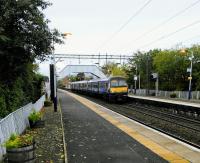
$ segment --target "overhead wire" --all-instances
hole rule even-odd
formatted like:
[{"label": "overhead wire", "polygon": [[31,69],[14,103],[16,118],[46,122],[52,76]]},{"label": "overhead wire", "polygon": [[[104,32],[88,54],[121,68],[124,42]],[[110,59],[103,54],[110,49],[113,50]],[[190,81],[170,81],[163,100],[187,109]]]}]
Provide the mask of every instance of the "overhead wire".
[{"label": "overhead wire", "polygon": [[124,24],[120,26],[120,28],[116,31],[107,39],[96,49],[99,49],[103,47],[107,44],[115,37],[116,37],[116,35],[120,33],[132,20],[134,18],[142,12],[145,7],[149,5],[152,0],[148,0],[141,8],[138,8],[140,9],[136,11]]},{"label": "overhead wire", "polygon": [[182,14],[196,5],[200,2],[200,0],[198,0],[194,2],[189,5],[183,9],[179,11],[165,20],[159,24],[155,26],[149,30],[145,32],[135,39],[129,43],[127,44],[129,45],[139,40],[145,36],[146,36],[154,31],[155,31],[172,20],[178,16]]},{"label": "overhead wire", "polygon": [[159,41],[167,38],[170,37],[175,34],[182,31],[195,25],[200,23],[200,20],[198,20],[192,23],[182,27],[175,31],[168,34],[162,36],[155,40],[143,45],[144,46],[140,46],[139,49],[146,47],[148,47],[148,46],[153,44]]},{"label": "overhead wire", "polygon": [[200,38],[200,34],[198,35],[196,35],[187,39],[181,42],[185,42],[198,38]]},{"label": "overhead wire", "polygon": [[183,43],[185,43],[192,40],[197,39],[197,38],[200,39],[200,34],[199,34],[197,35],[196,35],[192,37],[186,39],[178,42],[172,45],[171,47],[175,46],[173,47],[177,46],[180,47],[178,46],[183,46]]}]

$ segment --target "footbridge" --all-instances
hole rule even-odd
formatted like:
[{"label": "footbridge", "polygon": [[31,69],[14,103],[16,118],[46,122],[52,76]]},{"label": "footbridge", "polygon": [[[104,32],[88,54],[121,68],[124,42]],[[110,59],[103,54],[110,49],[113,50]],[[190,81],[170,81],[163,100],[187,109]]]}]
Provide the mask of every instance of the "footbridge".
[{"label": "footbridge", "polygon": [[68,65],[64,67],[59,73],[59,78],[61,78],[61,79],[67,76],[79,74],[77,73],[83,73],[89,76],[92,76],[94,78],[106,78],[105,74],[102,72],[100,68],[95,65]]}]

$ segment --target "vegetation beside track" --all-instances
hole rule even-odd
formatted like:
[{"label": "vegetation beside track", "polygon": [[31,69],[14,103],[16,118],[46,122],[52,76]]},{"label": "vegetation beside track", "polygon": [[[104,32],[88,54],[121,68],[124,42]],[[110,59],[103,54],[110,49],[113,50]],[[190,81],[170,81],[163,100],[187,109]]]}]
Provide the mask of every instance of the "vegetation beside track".
[{"label": "vegetation beside track", "polygon": [[192,90],[200,90],[200,45],[194,45],[191,47],[186,48],[185,53],[181,53],[179,49],[171,49],[165,50],[157,49],[151,50],[147,52],[143,52],[137,51],[139,52],[134,53],[133,57],[128,61],[130,62],[123,67],[127,77],[127,81],[129,85],[133,85],[134,81],[134,75],[140,75],[140,85],[141,89],[155,89],[155,79],[151,78],[151,73],[158,73],[159,79],[159,90],[170,91],[188,91],[188,82],[189,72],[187,72],[187,69],[190,68],[191,61],[189,59],[193,53],[194,57],[192,61],[193,62],[192,79]]}]

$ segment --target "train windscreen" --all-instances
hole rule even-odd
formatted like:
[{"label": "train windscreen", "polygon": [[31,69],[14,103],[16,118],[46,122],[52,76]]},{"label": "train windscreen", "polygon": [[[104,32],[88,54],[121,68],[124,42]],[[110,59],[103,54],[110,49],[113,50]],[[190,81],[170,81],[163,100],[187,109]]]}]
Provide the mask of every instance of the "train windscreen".
[{"label": "train windscreen", "polygon": [[123,79],[115,79],[111,80],[111,87],[123,87],[127,86],[127,84],[125,80]]}]

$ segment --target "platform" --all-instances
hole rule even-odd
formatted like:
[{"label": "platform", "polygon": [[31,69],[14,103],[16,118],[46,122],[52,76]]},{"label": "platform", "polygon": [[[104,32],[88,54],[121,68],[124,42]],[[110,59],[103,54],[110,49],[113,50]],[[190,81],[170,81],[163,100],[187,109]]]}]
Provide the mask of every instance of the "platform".
[{"label": "platform", "polygon": [[131,98],[135,99],[144,100],[152,101],[157,102],[168,104],[174,105],[178,105],[188,107],[199,108],[200,110],[200,99],[198,104],[196,101],[196,103],[192,102],[188,100],[188,101],[175,100],[169,99],[160,98],[147,96],[140,96],[128,94],[130,95],[127,95]]},{"label": "platform", "polygon": [[114,163],[153,162],[200,162],[200,150],[192,147],[188,145],[140,124],[121,115],[103,107],[77,95],[64,91],[59,92],[60,102],[63,114],[66,143],[67,143],[68,159],[69,163],[81,162],[92,163],[100,162],[107,163],[116,162]]}]

